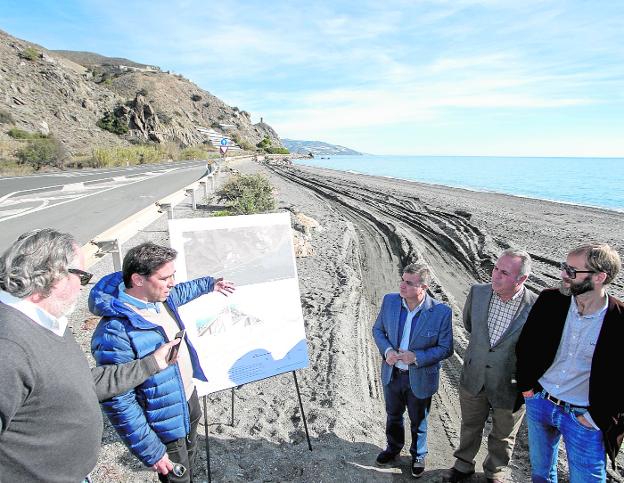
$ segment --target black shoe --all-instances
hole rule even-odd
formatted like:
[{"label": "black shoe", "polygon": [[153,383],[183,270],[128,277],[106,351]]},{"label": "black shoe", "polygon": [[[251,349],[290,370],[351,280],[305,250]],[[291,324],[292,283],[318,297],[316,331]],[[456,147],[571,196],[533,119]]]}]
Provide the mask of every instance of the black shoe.
[{"label": "black shoe", "polygon": [[474,470],[470,472],[462,472],[454,468],[450,468],[443,477],[443,483],[457,483],[462,481],[468,478],[474,474]]},{"label": "black shoe", "polygon": [[396,458],[397,454],[391,452],[387,450],[385,450],[380,453],[379,454],[376,459],[376,464],[380,466],[385,466],[390,464],[394,462]]},{"label": "black shoe", "polygon": [[423,474],[425,470],[425,461],[423,457],[415,457],[412,459],[411,472],[412,476],[416,478],[420,478]]}]

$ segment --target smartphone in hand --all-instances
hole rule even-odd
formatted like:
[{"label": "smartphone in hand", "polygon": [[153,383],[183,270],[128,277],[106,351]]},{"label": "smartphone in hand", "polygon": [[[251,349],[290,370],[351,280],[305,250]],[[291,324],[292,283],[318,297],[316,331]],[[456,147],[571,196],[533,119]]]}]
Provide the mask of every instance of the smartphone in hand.
[{"label": "smartphone in hand", "polygon": [[[171,348],[167,357],[167,362],[171,361],[177,356],[182,340],[180,340],[180,343],[176,345]],[[175,339],[183,339],[185,334],[185,330],[184,329],[180,331],[175,335]]]}]

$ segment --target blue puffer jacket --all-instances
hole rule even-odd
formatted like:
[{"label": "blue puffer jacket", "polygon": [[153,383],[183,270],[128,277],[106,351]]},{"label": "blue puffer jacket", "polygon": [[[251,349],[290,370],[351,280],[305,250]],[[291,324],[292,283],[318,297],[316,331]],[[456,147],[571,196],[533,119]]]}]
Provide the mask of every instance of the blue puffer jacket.
[{"label": "blue puffer jacket", "polygon": [[[165,443],[187,436],[190,429],[189,413],[180,372],[177,363],[152,376],[134,389],[102,403],[103,410],[128,448],[147,466],[151,466],[160,460],[166,452]],[[92,313],[102,317],[92,337],[91,349],[98,366],[123,363],[146,356],[169,340],[161,327],[149,322],[118,300],[119,286],[123,275],[119,272],[104,277],[92,289],[89,296],[89,308]],[[183,329],[184,325],[176,308],[214,289],[214,278],[206,277],[178,284],[171,290],[166,303]],[[193,366],[193,376],[199,380],[207,380],[197,359],[197,352],[186,338]]]}]

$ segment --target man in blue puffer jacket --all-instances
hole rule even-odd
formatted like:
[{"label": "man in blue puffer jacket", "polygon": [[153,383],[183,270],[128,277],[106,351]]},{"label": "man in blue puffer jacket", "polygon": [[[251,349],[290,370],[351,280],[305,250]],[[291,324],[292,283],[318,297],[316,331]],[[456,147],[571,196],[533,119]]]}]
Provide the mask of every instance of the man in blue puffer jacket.
[{"label": "man in blue puffer jacket", "polygon": [[[177,254],[175,250],[148,242],[130,249],[124,258],[122,271],[105,276],[93,288],[89,297],[89,310],[102,318],[93,335],[91,346],[97,365],[118,364],[143,357],[173,338],[184,326],[176,308],[214,290],[226,295],[234,290],[232,283],[208,276],[176,285],[174,261]],[[207,380],[199,364],[197,353],[186,337],[179,345],[178,362],[165,370],[149,378],[136,388],[102,403],[103,409],[123,441],[135,456],[158,472],[160,481],[176,483],[192,481],[192,470],[195,453],[197,428],[201,413],[193,379]]]}]

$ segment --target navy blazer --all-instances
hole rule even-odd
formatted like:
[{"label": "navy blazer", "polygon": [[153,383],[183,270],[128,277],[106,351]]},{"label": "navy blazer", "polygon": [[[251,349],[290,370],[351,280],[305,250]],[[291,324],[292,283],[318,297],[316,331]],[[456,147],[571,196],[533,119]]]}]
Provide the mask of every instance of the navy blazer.
[{"label": "navy blazer", "polygon": [[[410,336],[408,350],[414,352],[416,356],[416,364],[409,364],[409,376],[411,390],[416,397],[422,399],[430,397],[437,392],[439,385],[440,362],[453,354],[452,312],[449,307],[426,294],[422,311]],[[384,296],[381,308],[372,330],[374,339],[383,359],[381,373],[382,382],[385,386],[392,380],[392,367],[385,362],[385,353],[388,348],[398,349],[402,334],[398,334],[399,328],[399,320],[402,303],[402,299],[398,293],[392,293]]]}]

